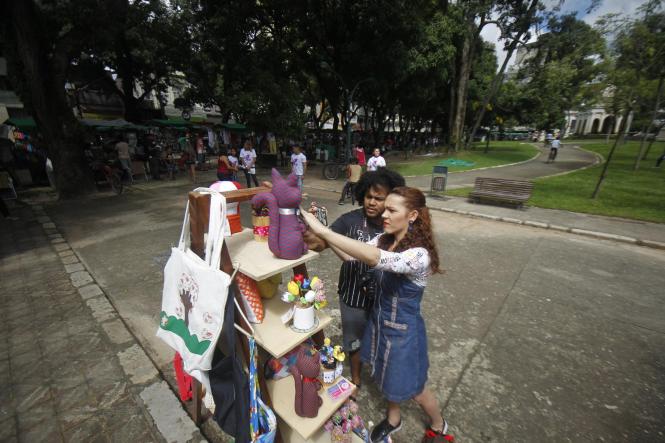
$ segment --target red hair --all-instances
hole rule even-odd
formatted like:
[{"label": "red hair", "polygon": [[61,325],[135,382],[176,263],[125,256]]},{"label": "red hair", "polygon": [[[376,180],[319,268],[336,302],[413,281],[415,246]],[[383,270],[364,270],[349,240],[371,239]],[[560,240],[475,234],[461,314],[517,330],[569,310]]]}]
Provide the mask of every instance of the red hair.
[{"label": "red hair", "polygon": [[[438,251],[434,240],[431,223],[431,216],[427,207],[425,195],[419,189],[411,187],[398,187],[393,189],[390,193],[402,197],[408,210],[414,210],[418,212],[418,216],[409,229],[402,240],[396,246],[394,251],[399,252],[416,247],[423,247],[428,251],[430,260],[430,268],[433,273],[441,273]],[[386,249],[394,242],[394,235],[390,234],[383,234],[379,240],[379,248]]]}]

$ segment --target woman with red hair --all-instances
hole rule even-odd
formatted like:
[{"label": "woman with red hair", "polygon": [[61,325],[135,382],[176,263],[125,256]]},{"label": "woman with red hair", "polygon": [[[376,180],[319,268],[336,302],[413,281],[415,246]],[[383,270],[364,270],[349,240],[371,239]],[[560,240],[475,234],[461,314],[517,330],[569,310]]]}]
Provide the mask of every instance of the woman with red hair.
[{"label": "woman with red hair", "polygon": [[424,321],[420,312],[420,306],[429,275],[440,272],[438,253],[433,236],[430,216],[424,194],[416,188],[397,187],[387,196],[382,216],[384,232],[366,244],[336,233],[325,227],[311,214],[303,212],[303,216],[311,232],[320,237],[342,257],[348,260],[360,260],[373,268],[377,285],[376,299],[361,346],[361,359],[370,365],[373,378],[388,402],[387,417],[372,429],[370,438],[371,442],[382,442],[387,437],[401,428],[400,403],[410,399],[415,400],[430,418],[430,425],[426,430],[422,443],[433,443],[453,441],[453,437],[447,434],[448,425],[442,416],[436,397],[426,386],[429,363],[427,353],[427,340]]}]

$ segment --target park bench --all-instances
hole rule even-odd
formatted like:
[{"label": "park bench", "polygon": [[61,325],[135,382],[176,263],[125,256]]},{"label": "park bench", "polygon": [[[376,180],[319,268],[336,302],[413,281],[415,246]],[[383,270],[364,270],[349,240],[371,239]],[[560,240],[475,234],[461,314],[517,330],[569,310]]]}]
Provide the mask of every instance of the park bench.
[{"label": "park bench", "polygon": [[528,181],[481,177],[475,179],[474,189],[469,195],[470,199],[475,202],[486,200],[509,203],[521,207],[530,198],[533,188],[533,183]]}]

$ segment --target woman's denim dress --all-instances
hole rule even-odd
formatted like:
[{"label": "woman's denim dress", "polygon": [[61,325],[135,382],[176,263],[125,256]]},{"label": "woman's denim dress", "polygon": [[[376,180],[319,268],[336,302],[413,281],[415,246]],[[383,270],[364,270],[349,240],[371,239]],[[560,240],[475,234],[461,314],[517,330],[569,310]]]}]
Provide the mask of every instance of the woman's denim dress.
[{"label": "woman's denim dress", "polygon": [[370,364],[372,376],[387,400],[397,402],[408,400],[421,393],[425,386],[429,366],[425,325],[420,312],[420,305],[425,288],[414,283],[406,275],[375,269],[377,284],[377,296],[368,325],[365,331],[361,347],[361,358],[363,362]]}]

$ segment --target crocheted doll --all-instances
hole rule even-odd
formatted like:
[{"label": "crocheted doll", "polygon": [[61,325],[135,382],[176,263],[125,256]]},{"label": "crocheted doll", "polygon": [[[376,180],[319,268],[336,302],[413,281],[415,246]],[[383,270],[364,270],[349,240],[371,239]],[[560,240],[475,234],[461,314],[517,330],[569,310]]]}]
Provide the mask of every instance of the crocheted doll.
[{"label": "crocheted doll", "polygon": [[309,349],[303,348],[299,351],[295,366],[290,367],[290,370],[295,382],[295,411],[298,416],[311,418],[318,416],[318,411],[323,401],[318,393],[322,386],[318,378],[320,371],[320,357],[319,352],[314,349]]},{"label": "crocheted doll", "polygon": [[252,207],[259,208],[265,206],[269,208],[270,225],[268,235],[268,245],[271,252],[276,256],[283,259],[294,260],[299,258],[308,251],[302,236],[306,226],[298,219],[297,211],[302,199],[297,182],[297,178],[293,173],[284,180],[277,170],[272,168],[272,182],[273,186],[271,192],[266,192],[255,195],[252,200]]}]

